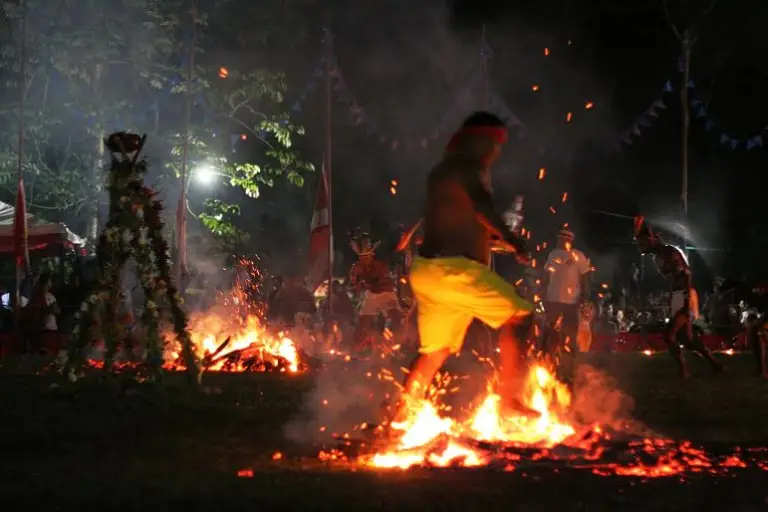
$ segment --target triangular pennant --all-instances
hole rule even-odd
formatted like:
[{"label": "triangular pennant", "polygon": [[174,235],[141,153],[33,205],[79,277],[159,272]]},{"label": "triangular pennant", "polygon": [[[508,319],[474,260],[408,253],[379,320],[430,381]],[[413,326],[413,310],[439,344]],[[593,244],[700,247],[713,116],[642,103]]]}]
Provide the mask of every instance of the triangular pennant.
[{"label": "triangular pennant", "polygon": [[635,125],[632,130],[633,133],[638,136],[642,136],[642,133],[638,125]]},{"label": "triangular pennant", "polygon": [[670,82],[669,80],[665,83],[663,91],[668,93],[671,92],[673,92],[673,87],[671,81]]},{"label": "triangular pennant", "polygon": [[757,147],[762,145],[762,140],[760,136],[756,136],[746,141],[746,148],[748,151],[756,148]]},{"label": "triangular pennant", "polygon": [[657,118],[659,117],[659,114],[652,108],[648,110],[647,110],[645,114],[646,115],[650,117]]},{"label": "triangular pennant", "polygon": [[651,126],[651,122],[648,120],[646,116],[641,116],[638,120],[638,124],[644,127],[649,127]]},{"label": "triangular pennant", "polygon": [[657,100],[653,102],[652,106],[656,109],[666,109],[667,107],[665,103],[661,100]]},{"label": "triangular pennant", "polygon": [[695,89],[695,86],[692,80],[689,80],[687,84],[687,87],[691,89]]},{"label": "triangular pennant", "polygon": [[740,141],[736,139],[732,139],[730,142],[730,148],[733,150],[737,148],[741,143]]},{"label": "triangular pennant", "polygon": [[522,123],[520,119],[513,113],[507,109],[506,110],[507,124],[513,127],[518,126],[522,126]]},{"label": "triangular pennant", "polygon": [[293,104],[292,109],[295,112],[300,112],[301,110],[301,105],[299,101],[297,101]]},{"label": "triangular pennant", "polygon": [[692,99],[691,101],[691,105],[695,108],[697,108],[702,105],[702,101],[698,99]]},{"label": "triangular pennant", "polygon": [[700,106],[697,110],[696,113],[696,117],[699,118],[705,118],[707,115],[706,110],[704,106]]},{"label": "triangular pennant", "polygon": [[362,109],[358,104],[353,102],[350,108],[351,112],[356,115],[360,114],[362,113]]}]

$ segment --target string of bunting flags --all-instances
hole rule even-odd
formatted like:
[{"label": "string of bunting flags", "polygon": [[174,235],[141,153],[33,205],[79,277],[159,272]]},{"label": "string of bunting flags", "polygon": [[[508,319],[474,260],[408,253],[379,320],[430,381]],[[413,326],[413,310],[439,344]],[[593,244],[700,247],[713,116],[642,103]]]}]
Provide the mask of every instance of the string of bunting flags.
[{"label": "string of bunting flags", "polygon": [[652,101],[650,105],[634,122],[630,124],[630,127],[619,135],[619,141],[624,144],[628,145],[632,145],[636,137],[638,138],[642,136],[644,130],[650,128],[655,120],[660,116],[661,111],[666,110],[667,106],[664,100],[665,95],[673,92],[674,90],[671,80],[667,80],[664,85],[660,94],[656,99]]},{"label": "string of bunting flags", "polygon": [[760,129],[759,132],[749,137],[741,138],[733,136],[723,130],[716,130],[717,126],[715,122],[709,115],[707,109],[706,104],[696,92],[696,87],[693,81],[689,81],[688,86],[692,93],[691,106],[693,110],[694,117],[704,123],[706,131],[716,133],[719,141],[722,145],[732,150],[743,149],[749,151],[763,147],[763,137],[762,132],[768,130],[768,124]]},{"label": "string of bunting flags", "polygon": [[[337,102],[345,107],[354,125],[359,126],[369,135],[393,151],[400,149],[409,150],[428,147],[451,133],[467,112],[451,109],[438,122],[436,126],[425,135],[412,135],[404,137],[394,137],[384,132],[379,125],[367,112],[349,86],[335,56],[331,56],[331,60],[327,70],[330,75],[334,97]],[[664,96],[674,91],[671,80],[666,80],[661,92],[625,131],[611,138],[607,143],[611,148],[618,151],[624,145],[630,145],[647,130],[661,113],[667,107]],[[503,118],[510,128],[514,128],[518,140],[524,140],[541,155],[552,152],[553,148],[549,147],[532,135],[527,126],[498,94],[491,94],[486,108]],[[292,109],[296,113],[300,113],[310,94],[316,90],[319,81],[325,77],[326,69],[326,59],[320,58],[306,85],[294,103]],[[478,93],[485,80],[483,73],[476,73],[474,82],[470,85],[469,90]],[[485,59],[492,58],[493,53],[484,37],[480,49],[480,58]],[[551,53],[549,48],[545,48],[543,54],[547,58]],[[326,28],[324,37],[334,38]],[[539,85],[532,85],[533,92],[540,91]],[[585,108],[589,111],[594,105],[589,101]],[[570,122],[571,114],[569,113],[566,122]],[[562,153],[563,148],[558,148],[557,152]]]},{"label": "string of bunting flags", "polygon": [[[353,124],[360,127],[371,137],[387,147],[390,151],[424,149],[440,143],[453,131],[467,113],[458,109],[449,109],[438,121],[435,127],[422,133],[396,136],[386,133],[361,104],[349,86],[335,56],[331,55],[330,65],[326,65],[327,61],[325,55],[318,59],[305,85],[290,108],[296,114],[301,113],[306,103],[324,79],[327,71],[330,75],[334,100],[344,107]],[[694,118],[701,121],[708,132],[713,132],[720,143],[731,150],[741,149],[750,151],[764,147],[763,131],[768,130],[768,124],[750,137],[736,137],[724,130],[718,129],[717,124],[708,112],[706,103],[698,93],[694,82],[690,81],[687,85],[692,93],[691,105]],[[611,150],[620,151],[622,147],[632,145],[646,132],[667,108],[666,96],[675,91],[671,80],[666,80],[659,94],[641,114],[623,131],[614,137],[610,137],[607,143]],[[556,150],[535,137],[524,123],[498,94],[492,93],[488,98],[487,109],[500,116],[514,131],[518,140],[523,140],[541,155],[564,151],[560,145]],[[128,125],[139,125],[148,123],[157,113],[160,98],[156,98],[143,113],[133,110],[127,119],[116,111],[110,112],[106,119],[102,118],[106,128],[123,128]],[[167,84],[159,88],[158,93],[168,96],[186,80],[180,73]],[[209,118],[203,93],[199,90],[193,98],[193,106],[205,119]],[[478,71],[468,90],[480,97],[486,76]],[[479,49],[480,58],[486,61],[493,57],[493,52],[484,37]],[[94,125],[97,115],[73,109],[75,116],[88,124]],[[229,133],[229,141],[232,148],[247,136],[241,133]],[[188,55],[181,54],[179,70],[183,70],[187,64]],[[334,36],[325,28],[325,42]],[[550,49],[545,47],[543,54],[546,58],[551,54]],[[537,93],[541,88],[535,83],[531,89]],[[593,107],[591,101],[587,106],[587,111]],[[569,112],[567,122],[571,122]]]}]

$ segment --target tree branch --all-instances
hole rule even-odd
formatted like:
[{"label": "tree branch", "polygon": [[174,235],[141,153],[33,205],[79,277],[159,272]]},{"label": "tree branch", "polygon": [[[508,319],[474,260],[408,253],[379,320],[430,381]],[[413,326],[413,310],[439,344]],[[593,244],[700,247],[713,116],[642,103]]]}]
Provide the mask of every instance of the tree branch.
[{"label": "tree branch", "polygon": [[664,9],[665,16],[669,24],[672,29],[675,36],[682,42],[684,39],[683,35],[679,31],[670,13],[668,6],[668,0],[662,0],[663,9]]}]

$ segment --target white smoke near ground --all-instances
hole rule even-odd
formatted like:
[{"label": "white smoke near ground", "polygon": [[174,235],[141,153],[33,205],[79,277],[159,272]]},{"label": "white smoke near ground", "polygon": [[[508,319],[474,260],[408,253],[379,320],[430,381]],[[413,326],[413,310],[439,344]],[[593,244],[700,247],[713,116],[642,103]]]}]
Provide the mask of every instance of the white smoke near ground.
[{"label": "white smoke near ground", "polygon": [[383,419],[383,402],[397,389],[392,381],[381,378],[382,373],[393,375],[399,380],[402,374],[396,364],[383,365],[377,361],[355,360],[354,361],[331,363],[329,367],[317,372],[312,390],[305,397],[303,405],[298,415],[284,427],[286,439],[300,444],[329,442],[333,439],[332,435],[353,432],[354,428],[366,422],[375,424]]},{"label": "white smoke near ground", "polygon": [[572,399],[571,416],[577,423],[585,425],[597,424],[627,434],[642,435],[649,434],[649,429],[632,418],[631,414],[634,407],[634,400],[619,389],[615,380],[602,371],[588,364],[577,366]]}]

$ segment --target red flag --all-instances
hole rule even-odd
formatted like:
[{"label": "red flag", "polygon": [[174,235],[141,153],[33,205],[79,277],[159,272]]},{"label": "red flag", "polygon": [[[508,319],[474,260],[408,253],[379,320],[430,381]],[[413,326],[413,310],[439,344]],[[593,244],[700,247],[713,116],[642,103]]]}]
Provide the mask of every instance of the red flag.
[{"label": "red flag", "polygon": [[[176,221],[177,265],[178,265],[182,275],[187,267],[186,218],[186,198],[184,193],[182,193],[178,204],[176,216]],[[180,282],[178,286],[181,286]]]},{"label": "red flag", "polygon": [[327,175],[324,162],[318,189],[316,202],[312,218],[310,240],[310,270],[307,282],[308,288],[314,292],[321,283],[329,277],[331,261],[332,233],[330,223],[330,195],[328,189]]},{"label": "red flag", "polygon": [[17,269],[23,268],[28,260],[28,238],[26,206],[24,186],[23,178],[20,177],[18,183],[17,190],[16,205],[14,214],[13,237],[14,251]]}]

